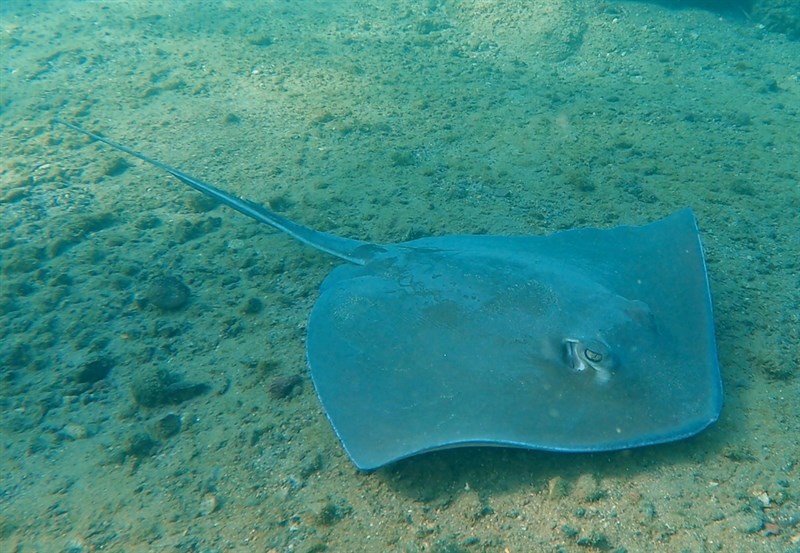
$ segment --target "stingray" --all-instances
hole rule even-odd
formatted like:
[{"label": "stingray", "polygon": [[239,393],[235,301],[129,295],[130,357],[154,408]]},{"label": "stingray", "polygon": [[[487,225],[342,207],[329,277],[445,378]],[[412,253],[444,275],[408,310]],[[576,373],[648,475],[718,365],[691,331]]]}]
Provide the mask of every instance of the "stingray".
[{"label": "stingray", "polygon": [[598,452],[632,448],[682,439],[696,434],[717,420],[722,406],[722,392],[707,271],[696,219],[688,208],[646,225],[575,229],[542,236],[449,235],[386,245],[341,237],[300,225],[256,203],[237,197],[123,145],[63,121],[57,122],[162,169],[187,185],[249,217],[273,227],[310,246],[346,261],[325,278],[307,326],[307,361],[319,400],[346,452],[358,469],[369,470],[424,452],[464,446],[501,446],[567,452]]}]

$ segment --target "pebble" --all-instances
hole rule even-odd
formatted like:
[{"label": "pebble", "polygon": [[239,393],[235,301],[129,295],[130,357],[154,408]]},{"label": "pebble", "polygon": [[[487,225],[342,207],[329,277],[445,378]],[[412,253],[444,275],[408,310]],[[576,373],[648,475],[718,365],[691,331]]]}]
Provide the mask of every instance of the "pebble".
[{"label": "pebble", "polygon": [[206,493],[200,502],[199,511],[199,516],[207,516],[216,511],[218,507],[218,500],[216,496],[212,493]]},{"label": "pebble", "polygon": [[157,438],[161,440],[165,440],[178,434],[181,430],[182,423],[179,415],[173,413],[169,413],[155,422],[153,430]]},{"label": "pebble", "polygon": [[148,302],[163,311],[176,311],[181,309],[187,305],[191,297],[191,293],[188,287],[179,277],[173,276],[160,276],[153,279],[150,283],[145,293],[145,297]]},{"label": "pebble", "polygon": [[88,433],[87,428],[83,426],[75,423],[67,423],[62,429],[60,433],[64,437],[71,440],[77,440],[84,439],[88,437]]},{"label": "pebble", "polygon": [[93,384],[103,379],[107,376],[114,365],[114,360],[108,357],[98,357],[82,365],[75,375],[75,381],[79,383],[89,384]]},{"label": "pebble", "polygon": [[268,385],[268,391],[270,396],[274,399],[285,399],[291,396],[295,390],[301,386],[303,381],[301,377],[297,375],[286,375],[273,378]]}]

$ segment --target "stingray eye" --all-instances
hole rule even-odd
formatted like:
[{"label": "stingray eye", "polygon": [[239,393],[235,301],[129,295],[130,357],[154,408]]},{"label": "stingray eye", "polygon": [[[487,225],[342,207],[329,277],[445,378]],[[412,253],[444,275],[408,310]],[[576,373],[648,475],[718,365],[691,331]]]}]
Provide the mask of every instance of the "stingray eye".
[{"label": "stingray eye", "polygon": [[590,361],[593,363],[601,363],[604,357],[603,354],[588,348],[584,349],[584,355],[588,361]]},{"label": "stingray eye", "polygon": [[564,340],[565,352],[565,360],[574,371],[581,372],[591,369],[594,372],[595,378],[599,383],[605,383],[609,381],[611,377],[611,370],[615,363],[609,347],[601,341],[592,339],[585,340],[574,338],[568,338]]}]

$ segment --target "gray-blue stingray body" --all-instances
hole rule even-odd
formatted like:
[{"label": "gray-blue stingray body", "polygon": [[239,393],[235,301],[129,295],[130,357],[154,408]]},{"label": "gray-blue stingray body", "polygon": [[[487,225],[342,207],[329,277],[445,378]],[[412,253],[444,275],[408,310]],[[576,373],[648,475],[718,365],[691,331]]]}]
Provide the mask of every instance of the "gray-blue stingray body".
[{"label": "gray-blue stingray body", "polygon": [[442,236],[395,244],[379,244],[339,237],[304,227],[250,201],[243,200],[129,148],[65,122],[59,122],[156,166],[193,188],[258,221],[270,225],[311,246],[349,262],[334,269],[325,280],[308,324],[307,356],[313,382],[326,414],[356,467],[367,470],[426,451],[470,445],[505,446],[573,452],[616,450],[676,440],[696,434],[718,419],[722,403],[722,389],[715,342],[711,300],[699,232],[692,212],[686,208],[648,226],[569,230],[546,236]]}]

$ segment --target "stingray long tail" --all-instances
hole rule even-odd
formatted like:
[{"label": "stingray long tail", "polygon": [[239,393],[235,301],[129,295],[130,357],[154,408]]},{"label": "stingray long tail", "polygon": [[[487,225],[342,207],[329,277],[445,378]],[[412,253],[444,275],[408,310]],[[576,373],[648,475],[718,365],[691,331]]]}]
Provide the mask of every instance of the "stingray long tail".
[{"label": "stingray long tail", "polygon": [[163,170],[194,189],[257,221],[273,227],[312,247],[355,264],[364,265],[378,252],[383,249],[379,246],[369,242],[341,237],[312,229],[294,222],[256,203],[236,196],[193,177],[171,166],[152,158],[121,144],[55,117],[54,122],[62,124],[74,130],[137,158]]}]

